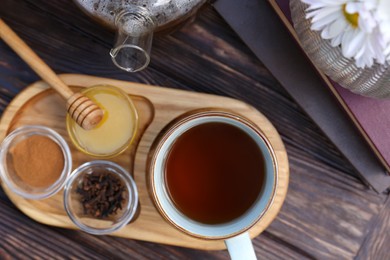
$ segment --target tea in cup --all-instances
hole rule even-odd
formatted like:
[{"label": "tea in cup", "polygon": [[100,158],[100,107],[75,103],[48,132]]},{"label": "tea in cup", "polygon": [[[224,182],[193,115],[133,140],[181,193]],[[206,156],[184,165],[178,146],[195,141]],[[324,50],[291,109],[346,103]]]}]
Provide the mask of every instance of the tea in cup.
[{"label": "tea in cup", "polygon": [[275,189],[277,182],[277,164],[275,154],[268,140],[256,125],[243,117],[226,111],[198,111],[180,118],[169,125],[154,143],[150,156],[149,165],[149,185],[152,198],[160,214],[175,227],[189,235],[204,239],[224,239],[232,259],[252,259],[256,258],[248,232],[250,228],[259,222],[272,203],[275,195]]}]

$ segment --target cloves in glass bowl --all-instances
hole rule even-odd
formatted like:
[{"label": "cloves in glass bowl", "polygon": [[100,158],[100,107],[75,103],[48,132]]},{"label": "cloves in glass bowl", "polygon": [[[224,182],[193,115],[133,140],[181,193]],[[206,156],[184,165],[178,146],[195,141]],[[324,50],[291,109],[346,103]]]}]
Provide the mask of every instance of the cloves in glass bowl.
[{"label": "cloves in glass bowl", "polygon": [[64,207],[67,214],[74,224],[79,228],[87,233],[99,235],[111,233],[131,223],[138,209],[138,194],[136,185],[130,173],[122,167],[114,162],[101,160],[97,160],[84,163],[75,169],[66,183],[64,190]]},{"label": "cloves in glass bowl", "polygon": [[113,214],[117,214],[117,211],[122,209],[122,205],[124,201],[124,195],[125,189],[124,185],[120,179],[114,175],[113,175],[108,172],[98,173],[100,172],[93,172],[90,174],[84,175],[82,181],[80,185],[76,191],[80,196],[84,212],[84,214],[90,215],[94,217],[100,218],[104,218],[108,217]]}]

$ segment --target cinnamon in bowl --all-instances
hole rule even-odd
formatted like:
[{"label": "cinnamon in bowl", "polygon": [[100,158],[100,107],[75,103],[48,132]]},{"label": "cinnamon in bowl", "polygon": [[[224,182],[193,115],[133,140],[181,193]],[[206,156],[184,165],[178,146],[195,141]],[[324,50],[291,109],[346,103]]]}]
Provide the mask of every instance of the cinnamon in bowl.
[{"label": "cinnamon in bowl", "polygon": [[72,163],[70,151],[66,142],[60,135],[50,128],[42,126],[23,126],[10,133],[4,140],[1,146],[0,157],[0,167],[1,177],[10,190],[25,198],[32,199],[41,199],[49,197],[58,192],[63,186],[70,172]]},{"label": "cinnamon in bowl", "polygon": [[21,181],[30,186],[35,187],[46,187],[51,185],[60,177],[64,164],[64,157],[60,147],[48,137],[38,135],[34,135],[17,143],[15,146],[10,149],[10,156],[12,157],[12,161],[17,177],[21,179]]}]

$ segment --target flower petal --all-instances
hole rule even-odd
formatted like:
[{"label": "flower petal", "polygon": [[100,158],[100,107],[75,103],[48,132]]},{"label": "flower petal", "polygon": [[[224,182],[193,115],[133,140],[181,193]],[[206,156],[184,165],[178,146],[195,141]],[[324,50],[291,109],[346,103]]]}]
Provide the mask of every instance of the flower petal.
[{"label": "flower petal", "polygon": [[347,22],[345,20],[341,19],[338,19],[328,26],[322,31],[321,36],[325,39],[330,39],[335,37],[339,35],[343,32],[345,31],[348,26]]},{"label": "flower petal", "polygon": [[312,27],[311,25],[312,30],[320,30],[327,26],[328,25],[332,23],[336,20],[338,19],[339,15],[340,14],[334,13],[330,15],[314,22],[312,20]]},{"label": "flower petal", "polygon": [[364,36],[365,36],[363,32],[356,30],[352,30],[345,33],[343,38],[342,39],[342,52],[344,56],[349,58],[354,56],[357,52],[362,46],[364,42]]}]

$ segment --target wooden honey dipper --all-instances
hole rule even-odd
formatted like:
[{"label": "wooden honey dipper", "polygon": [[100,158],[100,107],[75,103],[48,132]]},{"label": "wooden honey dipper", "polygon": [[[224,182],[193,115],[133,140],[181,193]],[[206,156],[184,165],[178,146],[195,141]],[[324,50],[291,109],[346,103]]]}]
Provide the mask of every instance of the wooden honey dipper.
[{"label": "wooden honey dipper", "polygon": [[85,96],[78,92],[74,93],[54,72],[42,59],[38,57],[36,53],[9,27],[8,27],[4,21],[0,17],[0,37],[46,82],[58,93],[66,100],[68,113],[80,126],[86,130],[89,130],[95,127],[101,120],[103,116],[103,110],[91,100]]}]

